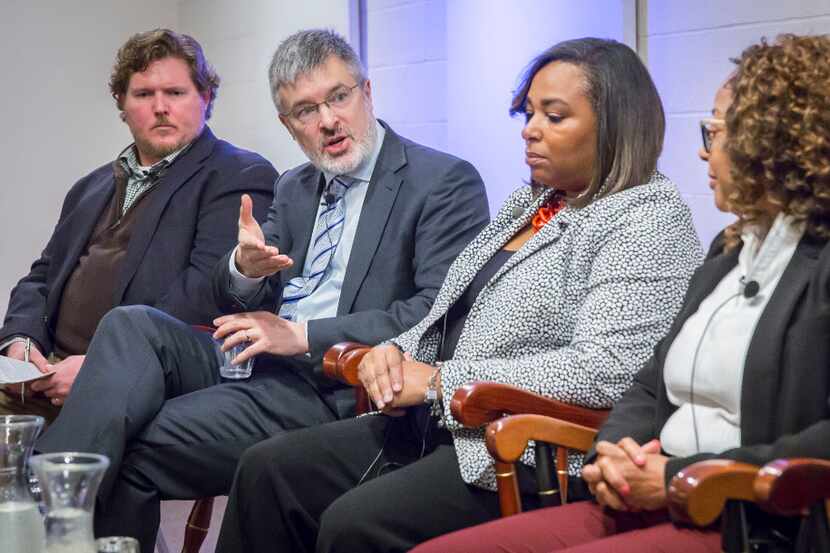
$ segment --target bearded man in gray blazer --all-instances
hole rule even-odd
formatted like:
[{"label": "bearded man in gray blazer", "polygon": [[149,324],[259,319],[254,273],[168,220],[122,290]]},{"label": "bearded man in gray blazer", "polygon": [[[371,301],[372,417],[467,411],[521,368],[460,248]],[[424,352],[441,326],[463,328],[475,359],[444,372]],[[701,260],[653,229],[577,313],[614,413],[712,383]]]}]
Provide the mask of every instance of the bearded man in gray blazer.
[{"label": "bearded man in gray blazer", "polygon": [[[481,177],[469,163],[405,140],[373,116],[370,84],[354,51],[341,37],[330,31],[304,31],[287,38],[277,49],[270,70],[271,88],[281,121],[311,161],[281,175],[267,221],[261,229],[252,216],[250,198],[242,198],[237,247],[216,265],[212,297],[227,315],[217,318],[213,337],[149,307],[116,308],[104,318],[61,415],[37,443],[38,451],[80,450],[108,454],[112,464],[99,490],[96,535],[132,535],[140,540],[143,552],[152,552],[162,498],[193,498],[228,493],[238,458],[247,447],[279,432],[336,420],[353,414],[353,391],[325,379],[320,370],[321,355],[332,345],[344,339],[374,344],[397,335],[424,318],[452,260],[488,221],[488,207]],[[235,362],[255,357],[253,376],[245,382],[222,383],[218,372],[222,361],[217,340],[224,340],[224,347],[249,342]]]}]

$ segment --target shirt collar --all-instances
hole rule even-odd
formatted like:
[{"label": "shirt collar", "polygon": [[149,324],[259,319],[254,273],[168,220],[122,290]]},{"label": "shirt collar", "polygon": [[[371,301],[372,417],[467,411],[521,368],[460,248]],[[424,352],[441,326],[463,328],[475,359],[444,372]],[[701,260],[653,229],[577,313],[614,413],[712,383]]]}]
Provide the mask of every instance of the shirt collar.
[{"label": "shirt collar", "polygon": [[189,148],[189,144],[170,154],[149,167],[140,165],[137,151],[134,143],[125,148],[119,155],[118,159],[121,165],[130,177],[143,178],[156,174],[161,170],[172,164],[175,159],[182,153]]},{"label": "shirt collar", "polygon": [[[370,182],[378,159],[381,151],[386,132],[383,126],[375,119],[376,133],[376,139],[369,156],[354,170],[343,175],[357,181],[366,182]],[[325,182],[328,185],[334,177],[338,176],[337,174],[324,171]]]},{"label": "shirt collar", "polygon": [[795,249],[803,236],[806,228],[805,222],[798,222],[790,215],[779,213],[776,217],[763,240],[759,237],[760,231],[756,225],[749,225],[743,231],[741,237],[744,244],[739,255],[739,265],[743,274],[747,279],[764,281],[780,274],[789,262]]}]

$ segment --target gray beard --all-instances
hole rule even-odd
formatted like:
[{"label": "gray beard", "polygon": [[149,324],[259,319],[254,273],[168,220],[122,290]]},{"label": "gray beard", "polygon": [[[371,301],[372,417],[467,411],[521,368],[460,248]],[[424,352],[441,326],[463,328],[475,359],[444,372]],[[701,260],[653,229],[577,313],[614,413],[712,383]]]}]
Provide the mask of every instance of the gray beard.
[{"label": "gray beard", "polygon": [[354,138],[354,150],[347,155],[336,158],[330,157],[323,152],[316,151],[314,152],[304,151],[312,164],[322,171],[336,175],[341,175],[349,173],[358,168],[371,154],[376,144],[378,132],[374,118],[367,129],[367,132],[363,136]]}]

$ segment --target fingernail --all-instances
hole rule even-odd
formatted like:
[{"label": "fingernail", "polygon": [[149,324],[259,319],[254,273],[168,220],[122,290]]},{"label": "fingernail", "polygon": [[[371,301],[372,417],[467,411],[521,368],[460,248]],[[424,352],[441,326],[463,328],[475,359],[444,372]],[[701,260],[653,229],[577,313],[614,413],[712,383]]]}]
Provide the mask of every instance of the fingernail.
[{"label": "fingernail", "polygon": [[384,395],[384,401],[389,402],[391,402],[392,398],[392,393],[390,392],[386,392]]},{"label": "fingernail", "polygon": [[385,407],[385,403],[382,401],[378,401],[376,405],[379,410],[381,410]]},{"label": "fingernail", "polygon": [[393,383],[393,385],[392,386],[394,391],[397,392],[401,391],[401,385],[398,383]]}]

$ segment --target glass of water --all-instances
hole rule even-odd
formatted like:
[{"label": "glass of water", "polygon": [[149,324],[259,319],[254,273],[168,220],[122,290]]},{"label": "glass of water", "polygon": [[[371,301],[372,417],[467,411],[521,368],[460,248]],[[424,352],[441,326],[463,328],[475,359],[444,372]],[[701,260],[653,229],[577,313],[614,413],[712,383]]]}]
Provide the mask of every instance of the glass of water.
[{"label": "glass of water", "polygon": [[235,346],[223,353],[223,363],[220,369],[220,376],[225,379],[234,380],[246,379],[251,377],[254,359],[253,357],[238,365],[232,364],[232,360],[249,346],[252,344],[246,341]]},{"label": "glass of water", "polygon": [[135,538],[119,536],[114,536],[112,537],[104,537],[96,540],[97,553],[140,553],[139,542]]}]

